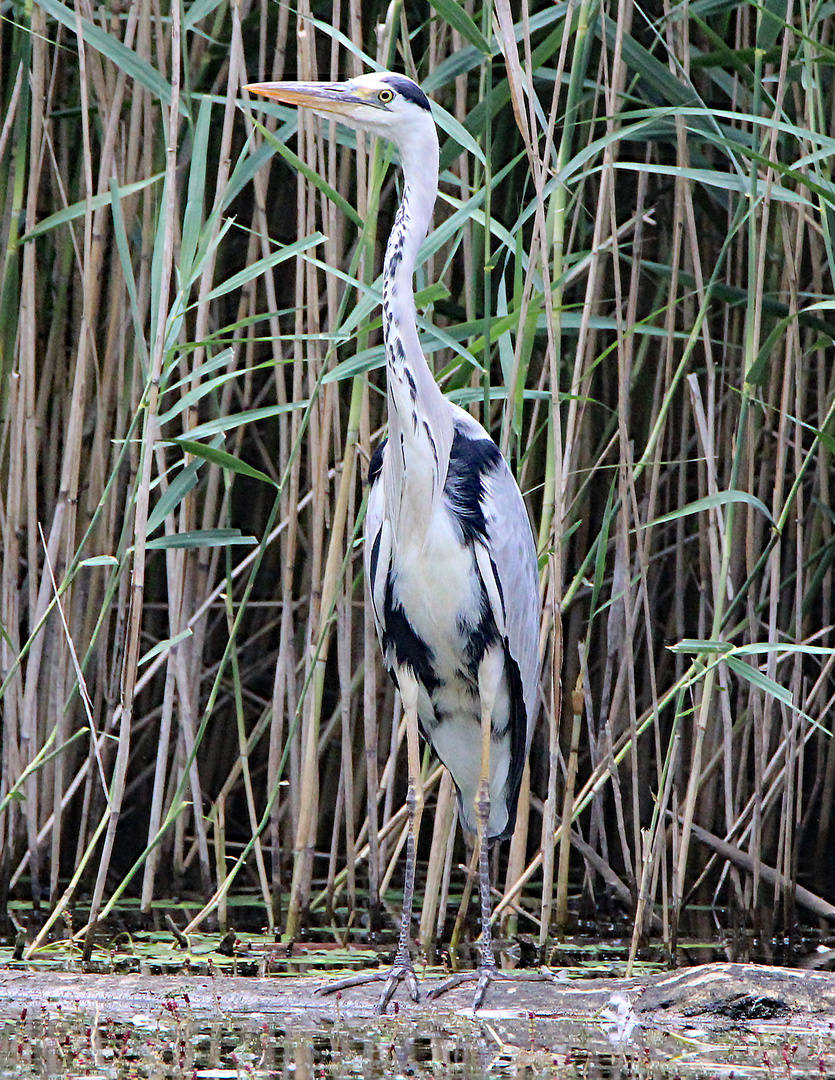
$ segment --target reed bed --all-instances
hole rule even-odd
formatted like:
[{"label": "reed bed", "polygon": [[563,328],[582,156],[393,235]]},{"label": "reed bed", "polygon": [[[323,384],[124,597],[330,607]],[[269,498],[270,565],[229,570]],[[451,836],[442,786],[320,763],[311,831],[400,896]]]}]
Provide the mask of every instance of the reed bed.
[{"label": "reed bed", "polygon": [[[0,709],[0,914],[21,898],[43,912],[34,950],[73,907],[80,935],[131,896],[146,918],[178,894],[204,901],[190,926],[228,924],[230,897],[250,895],[266,927],[291,939],[332,927],[343,941],[390,923],[401,871],[405,750],[399,704],[382,666],[364,593],[361,546],[365,465],[385,426],[379,273],[399,183],[386,149],[312,117],[246,98],[248,80],[346,77],[378,64],[412,74],[435,100],[442,138],[441,196],[416,285],[423,346],[445,391],[494,431],[525,491],[540,548],[542,709],[514,841],[496,857],[497,915],[507,933],[530,933],[543,949],[592,911],[634,923],[633,952],[649,937],[674,950],[687,907],[712,908],[717,923],[770,931],[833,916],[835,748],[832,738],[835,394],[833,283],[833,24],[827,6],[795,0],[760,5],[565,2],[384,4],[201,0],[185,4],[35,0],[2,23],[0,402]],[[420,850],[420,942],[426,952],[466,933],[455,804],[448,776],[426,757],[429,815]]]}]

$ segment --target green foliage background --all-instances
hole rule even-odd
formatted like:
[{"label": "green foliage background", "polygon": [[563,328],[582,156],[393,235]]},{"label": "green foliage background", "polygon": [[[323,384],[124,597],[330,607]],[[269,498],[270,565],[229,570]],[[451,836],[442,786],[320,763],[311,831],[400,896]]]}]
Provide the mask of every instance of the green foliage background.
[{"label": "green foliage background", "polygon": [[[27,894],[57,914],[84,899],[94,920],[128,890],[146,912],[180,888],[196,891],[224,921],[227,892],[255,891],[268,924],[293,935],[322,919],[372,924],[398,865],[403,828],[399,714],[364,606],[361,563],[362,473],[385,424],[378,272],[399,184],[386,149],[279,106],[249,101],[244,84],[270,78],[343,78],[378,64],[413,74],[433,98],[442,138],[441,197],[416,284],[423,346],[445,390],[493,429],[526,491],[542,555],[543,712],[518,834],[501,867],[505,919],[543,940],[585,902],[637,917],[636,928],[674,939],[684,899],[718,900],[735,920],[794,922],[795,881],[808,911],[835,899],[832,859],[833,551],[833,22],[828,5],[808,2],[650,4],[536,3],[277,4],[269,0],[109,3],[6,2],[0,29],[2,260],[0,264],[0,626],[0,904]],[[446,937],[453,812],[449,782],[425,763],[436,825],[427,837],[422,944]]]}]

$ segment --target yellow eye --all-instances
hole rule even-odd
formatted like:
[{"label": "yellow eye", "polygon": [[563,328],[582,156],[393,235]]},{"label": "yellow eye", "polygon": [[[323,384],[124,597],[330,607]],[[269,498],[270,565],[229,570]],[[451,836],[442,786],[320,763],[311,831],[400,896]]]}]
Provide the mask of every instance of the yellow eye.
[{"label": "yellow eye", "polygon": [[392,101],[394,96],[393,91],[389,89],[381,89],[378,94],[378,100],[383,103],[388,103]]}]

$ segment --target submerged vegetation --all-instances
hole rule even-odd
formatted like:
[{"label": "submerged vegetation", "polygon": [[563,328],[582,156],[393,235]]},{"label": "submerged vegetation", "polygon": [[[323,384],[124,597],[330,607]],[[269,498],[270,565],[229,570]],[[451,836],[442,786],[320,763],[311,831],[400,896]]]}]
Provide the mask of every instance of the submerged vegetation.
[{"label": "submerged vegetation", "polygon": [[[399,181],[384,149],[321,120],[247,98],[241,87],[254,79],[343,78],[378,65],[413,75],[432,98],[441,132],[441,193],[416,284],[423,346],[445,391],[493,431],[525,491],[539,543],[542,586],[542,713],[512,845],[496,857],[499,919],[540,946],[587,914],[634,921],[633,953],[646,935],[674,950],[682,911],[693,902],[721,907],[727,924],[765,932],[835,912],[835,788],[833,607],[835,400],[833,280],[835,45],[829,6],[810,2],[652,4],[569,2],[348,4],[202,0],[183,3],[6,3],[0,29],[2,257],[0,264],[0,710],[0,915],[21,898],[44,910],[35,951],[80,901],[91,925],[129,896],[149,921],[154,903],[185,893],[205,901],[187,927],[228,924],[228,897],[255,896],[262,926],[291,938],[331,925],[344,943],[385,923],[405,837],[402,720],[365,605],[360,544],[365,468],[384,419],[379,272]],[[419,941],[426,952],[463,935],[461,842],[450,779],[427,757],[424,784],[431,807],[421,849]]]}]

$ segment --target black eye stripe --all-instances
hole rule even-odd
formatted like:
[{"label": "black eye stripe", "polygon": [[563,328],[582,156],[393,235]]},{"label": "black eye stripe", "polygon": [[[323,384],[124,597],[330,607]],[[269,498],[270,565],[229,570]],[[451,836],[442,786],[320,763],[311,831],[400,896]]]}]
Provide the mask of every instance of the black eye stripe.
[{"label": "black eye stripe", "polygon": [[429,102],[423,91],[410,78],[393,73],[389,73],[382,79],[402,97],[428,112],[430,108]]}]

